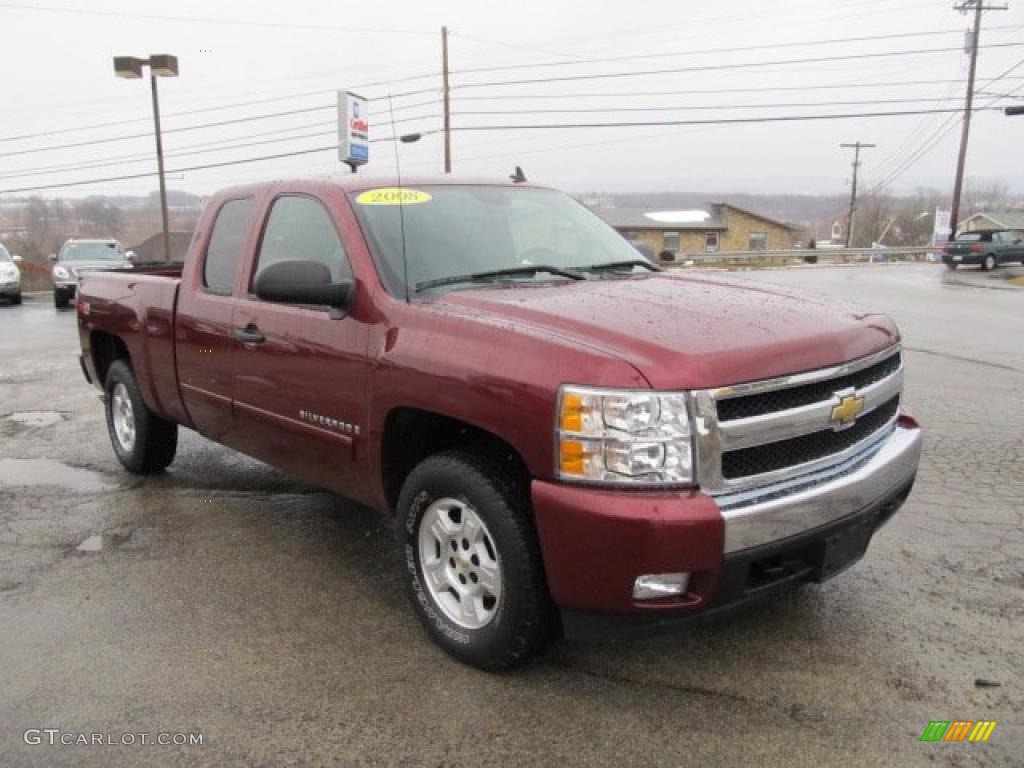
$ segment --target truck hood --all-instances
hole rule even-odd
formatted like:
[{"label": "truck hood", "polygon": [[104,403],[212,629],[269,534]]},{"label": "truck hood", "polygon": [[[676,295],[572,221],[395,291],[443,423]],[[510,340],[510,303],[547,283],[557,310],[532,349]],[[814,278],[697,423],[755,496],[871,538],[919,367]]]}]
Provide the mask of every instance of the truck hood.
[{"label": "truck hood", "polygon": [[[719,275],[676,275],[660,273],[647,276],[459,290],[443,294],[436,302],[447,311],[467,315],[485,314],[616,356],[632,364],[655,389],[692,389],[724,386],[835,365],[875,352],[896,343],[900,337],[892,321],[883,315],[867,313],[833,299]],[[574,372],[574,379],[586,384],[586,371]]]}]

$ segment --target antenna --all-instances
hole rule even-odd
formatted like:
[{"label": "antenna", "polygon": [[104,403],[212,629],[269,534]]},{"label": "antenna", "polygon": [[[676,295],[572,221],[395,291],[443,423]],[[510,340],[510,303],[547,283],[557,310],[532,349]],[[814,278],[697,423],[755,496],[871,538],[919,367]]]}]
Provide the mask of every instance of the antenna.
[{"label": "antenna", "polygon": [[[392,97],[389,91],[388,102],[391,122],[392,140],[396,165],[396,172],[398,187],[398,195],[400,222],[401,244],[403,272],[403,279],[405,287],[405,301],[410,304],[410,289],[408,275],[408,267],[406,238],[404,220],[403,190],[400,166],[400,156],[394,118]],[[405,141],[405,136],[399,140]]]}]

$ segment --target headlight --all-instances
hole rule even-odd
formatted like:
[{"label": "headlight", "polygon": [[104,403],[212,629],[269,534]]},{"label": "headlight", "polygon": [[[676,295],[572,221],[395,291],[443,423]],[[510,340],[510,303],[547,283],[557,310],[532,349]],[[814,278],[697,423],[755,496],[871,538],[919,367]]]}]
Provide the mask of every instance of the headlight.
[{"label": "headlight", "polygon": [[58,279],[69,279],[70,275],[69,271],[63,266],[56,266],[53,270],[53,276]]},{"label": "headlight", "polygon": [[561,479],[616,484],[693,484],[693,471],[691,430],[687,395],[683,393],[659,393],[646,390],[616,390],[563,386],[559,393],[558,414],[556,472]]}]

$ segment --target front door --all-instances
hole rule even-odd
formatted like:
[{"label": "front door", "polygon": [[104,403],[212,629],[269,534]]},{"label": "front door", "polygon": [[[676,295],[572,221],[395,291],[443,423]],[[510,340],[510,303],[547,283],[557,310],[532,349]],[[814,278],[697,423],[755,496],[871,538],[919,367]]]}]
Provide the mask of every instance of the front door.
[{"label": "front door", "polygon": [[365,486],[355,467],[355,452],[364,437],[367,370],[366,358],[367,326],[355,310],[338,319],[327,308],[263,302],[252,293],[252,285],[260,270],[276,262],[296,259],[321,261],[329,268],[333,281],[352,279],[352,271],[335,222],[325,205],[313,195],[285,194],[272,201],[249,277],[249,291],[239,299],[234,317],[235,331],[242,343],[234,358],[234,393],[237,435],[245,451],[316,483],[357,499]]}]

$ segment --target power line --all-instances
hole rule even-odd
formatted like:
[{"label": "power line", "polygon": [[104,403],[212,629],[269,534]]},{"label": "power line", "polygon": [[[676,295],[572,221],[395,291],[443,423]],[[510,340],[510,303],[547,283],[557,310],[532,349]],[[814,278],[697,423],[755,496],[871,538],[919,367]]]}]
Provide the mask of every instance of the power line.
[{"label": "power line", "polygon": [[[662,126],[746,124],[760,123],[790,122],[887,117],[900,117],[938,113],[960,112],[960,109],[934,109],[932,110],[905,110],[885,112],[865,112],[753,117],[749,118],[721,118],[686,120],[640,121],[621,121],[594,123],[566,123],[454,126],[451,130],[464,131],[485,131],[508,130],[608,128]],[[976,107],[974,111],[992,111],[996,107]]]},{"label": "power line", "polygon": [[297,29],[323,31],[361,33],[415,35],[432,34],[423,30],[392,28],[351,27],[311,23],[307,24],[281,21],[266,21],[190,16],[177,16],[158,14],[133,13],[121,11],[108,11],[58,6],[28,5],[0,2],[0,7],[18,10],[109,17],[120,19],[129,18],[165,22],[200,23],[230,26],[234,27],[243,26],[277,29]]},{"label": "power line", "polygon": [[[319,90],[290,95],[264,98],[228,104],[168,113],[165,117],[174,117],[219,111],[255,105],[289,100],[335,92],[331,90]],[[4,137],[0,137],[0,142],[46,137],[55,135],[93,130],[99,128],[119,126],[132,123],[151,122],[151,116],[131,119],[111,121],[102,123],[43,131],[38,133]],[[400,113],[419,107],[437,104],[437,98],[398,106],[395,111]],[[371,110],[369,114],[373,116],[384,113]],[[316,108],[325,109],[334,108],[334,104]],[[172,132],[168,128],[164,133]]]},{"label": "power line", "polygon": [[[723,125],[831,120],[885,117],[899,117],[926,114],[933,112],[961,112],[957,110],[909,110],[901,111],[777,116],[689,120],[554,124],[531,124],[476,126],[453,126],[452,131],[484,131],[507,130],[611,128],[701,125]],[[207,164],[170,170],[166,173],[181,173],[309,154],[322,151],[336,150],[336,145]],[[86,185],[114,181],[151,177],[156,173],[142,173],[111,177],[1,190],[0,194],[7,194]],[[398,136],[385,136],[371,141],[376,142],[394,141]],[[419,132],[425,136],[440,133],[440,128]],[[975,107],[976,111],[997,109],[997,107]]]},{"label": "power line", "polygon": [[[452,86],[456,89],[464,89],[486,87],[498,87],[512,85],[583,81],[703,71],[721,71],[771,66],[803,64],[816,64],[837,61],[860,60],[895,57],[913,56],[960,51],[959,47],[917,49],[792,59],[779,59],[763,61],[700,65],[649,70],[586,74],[498,81],[476,82]],[[1024,42],[1009,42],[1005,43],[991,43],[980,47],[987,48],[1021,47]]]},{"label": "power line", "polygon": [[[89,161],[41,166],[0,174],[0,178],[14,178],[30,175],[36,175],[48,171],[54,172],[83,169],[87,167],[98,167],[116,164],[110,161],[127,160],[152,159],[154,153],[150,151],[142,153],[102,157]],[[226,141],[239,141],[268,136],[276,136],[301,130],[308,130],[338,125],[336,119],[318,122],[239,135],[231,138]],[[224,145],[224,140],[216,140],[183,145],[176,151],[170,152],[167,156],[179,156],[185,150],[209,147],[232,148]],[[279,140],[288,140],[291,138],[283,135]]]},{"label": "power line", "polygon": [[[871,187],[865,195],[871,195],[880,192],[913,166],[926,155],[953,130],[960,125],[962,115],[958,117],[961,109],[957,109],[943,120],[921,144],[898,164],[895,170],[889,172],[882,180]],[[1009,67],[1000,74],[988,80],[983,87],[989,87],[1004,79],[1017,79],[1008,77],[1010,74],[1024,65],[1024,58]],[[994,97],[986,103],[985,108],[991,108],[1001,97]]]},{"label": "power line", "polygon": [[[561,61],[510,64],[452,70],[452,75],[470,74],[550,67],[577,66],[583,64],[608,63],[657,59],[684,56],[699,56],[721,53],[745,53],[758,50],[770,50],[863,42],[903,39],[955,34],[962,35],[962,30],[957,29],[885,34],[853,37],[798,41],[789,43],[769,43],[765,44],[639,54],[631,54],[607,57],[580,58]],[[1006,25],[992,30],[1019,30],[1021,25]]]},{"label": "power line", "polygon": [[507,110],[456,110],[453,114],[465,116],[504,115],[517,114],[547,114],[570,113],[574,114],[636,112],[711,111],[720,110],[795,108],[833,106],[857,106],[887,104],[935,103],[948,101],[949,97],[879,99],[809,102],[784,102],[761,104],[685,105],[626,107],[572,107],[545,109]]},{"label": "power line", "polygon": [[[756,109],[815,108],[830,106],[857,106],[887,104],[943,102],[947,99],[888,99],[756,104],[699,105],[677,106],[605,108],[581,108],[514,110],[455,110],[454,115],[469,116],[524,114],[638,112],[744,110]],[[323,121],[316,123],[240,136],[224,140],[184,146],[175,151],[168,153],[168,157],[196,154],[221,149],[225,150],[268,143],[263,141],[225,146],[224,141],[237,141],[299,130],[331,126],[335,125],[334,121]],[[148,158],[149,154],[100,158],[94,162],[44,166],[3,173],[0,178],[20,178],[70,170],[80,170],[93,167],[107,167],[125,164]],[[395,124],[437,119],[440,115],[433,113],[395,120]],[[189,151],[199,147],[212,147],[213,149]],[[326,135],[330,132],[321,132],[313,135]],[[287,137],[279,140],[291,140],[297,137]]]},{"label": "power line", "polygon": [[[750,93],[847,89],[894,87],[906,87],[927,85],[963,84],[967,78],[958,79],[937,79],[890,81],[879,81],[859,83],[830,83],[814,85],[774,86],[732,88],[691,89],[660,91],[637,91],[554,93],[502,94],[489,96],[477,95],[454,95],[454,99],[462,101],[472,100],[477,101],[554,99],[579,98],[620,98],[650,96],[663,96],[738,93]],[[1007,79],[1024,79],[1023,77]]]},{"label": "power line", "polygon": [[[822,57],[712,65],[705,65],[634,72],[620,72],[562,76],[540,79],[534,78],[493,82],[482,82],[454,85],[453,89],[464,89],[496,86],[604,79],[695,71],[713,71],[788,64],[815,63],[844,60],[857,60],[875,58],[913,55],[960,50],[956,48],[934,48],[903,51],[880,52]],[[332,104],[189,126],[168,129],[165,133],[186,131],[323,110],[335,108]],[[32,148],[0,153],[0,158],[52,150],[81,147],[128,139],[146,138],[151,134],[143,133],[36,148]],[[390,95],[394,98],[425,93],[436,93],[435,88],[413,90]],[[1024,45],[1020,42],[990,44],[982,47],[1007,47]]]},{"label": "power line", "polygon": [[[168,134],[231,125],[327,110],[336,108],[336,104],[318,106],[284,111],[274,113],[243,117],[201,124],[166,129],[161,133]],[[0,157],[9,157],[35,153],[103,144],[141,138],[152,138],[152,132],[147,133],[127,134],[120,136],[88,140],[57,145],[16,150],[0,153]],[[415,116],[398,119],[395,123],[403,123],[421,119],[425,116]]]}]

